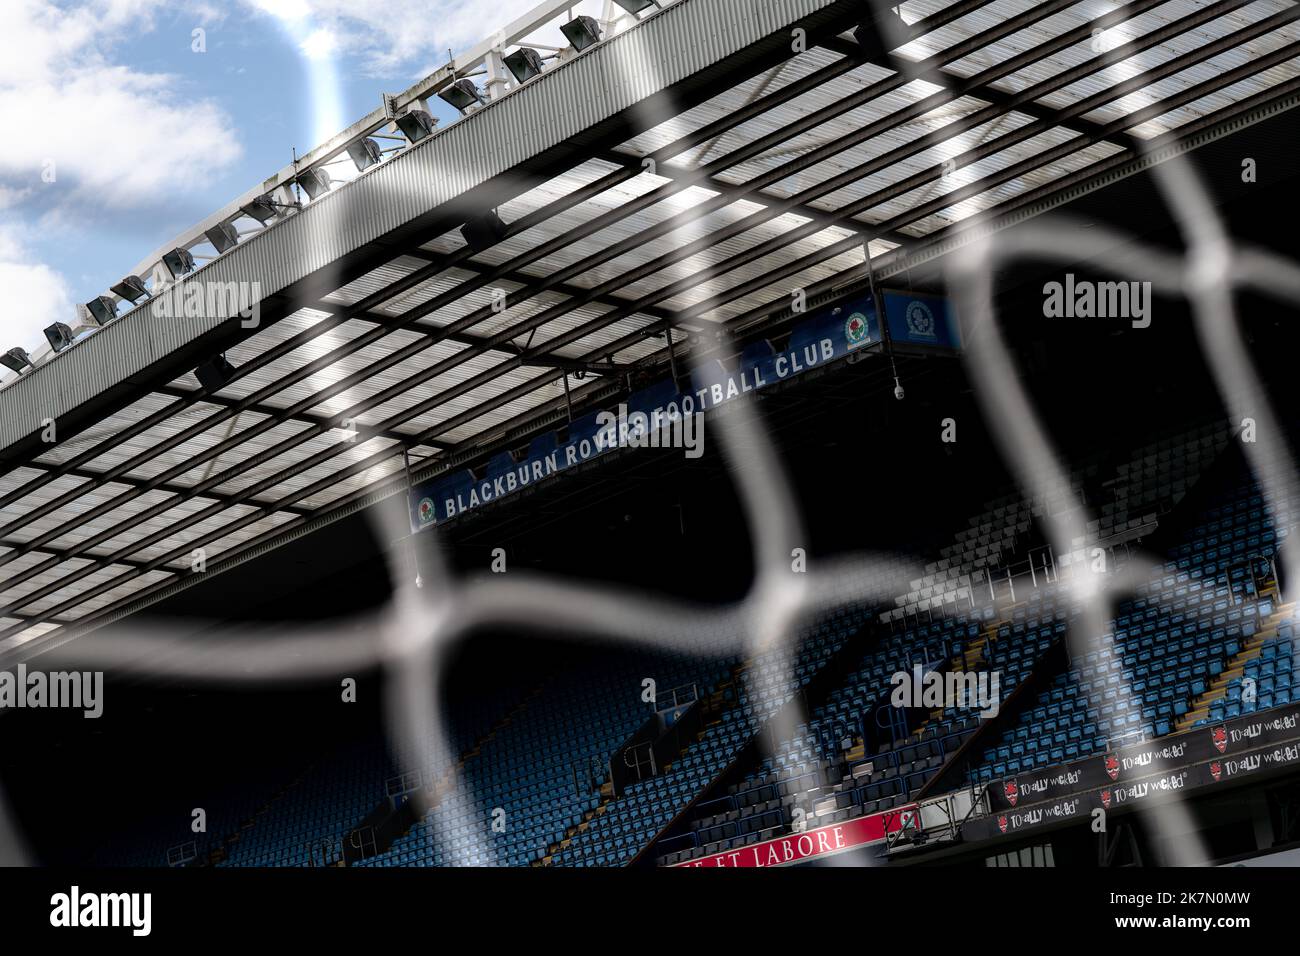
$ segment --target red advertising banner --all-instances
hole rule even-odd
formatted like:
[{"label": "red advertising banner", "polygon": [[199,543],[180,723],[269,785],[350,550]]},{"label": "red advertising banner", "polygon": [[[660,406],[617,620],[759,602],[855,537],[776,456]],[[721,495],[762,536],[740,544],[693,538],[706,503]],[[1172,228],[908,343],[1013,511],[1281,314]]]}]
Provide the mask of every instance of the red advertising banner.
[{"label": "red advertising banner", "polygon": [[896,832],[912,822],[916,808],[914,804],[880,813],[781,837],[677,864],[674,867],[768,867],[789,865],[870,845],[884,840],[887,834]]}]

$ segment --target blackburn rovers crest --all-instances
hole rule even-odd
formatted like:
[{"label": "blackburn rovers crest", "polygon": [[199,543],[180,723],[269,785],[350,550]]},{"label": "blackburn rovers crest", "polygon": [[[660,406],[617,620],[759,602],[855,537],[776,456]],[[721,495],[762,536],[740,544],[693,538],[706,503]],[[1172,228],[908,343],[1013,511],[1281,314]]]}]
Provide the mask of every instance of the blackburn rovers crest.
[{"label": "blackburn rovers crest", "polygon": [[420,500],[417,507],[418,520],[421,525],[429,524],[434,522],[436,515],[434,502],[431,498],[425,497]]},{"label": "blackburn rovers crest", "polygon": [[870,339],[867,317],[862,312],[854,312],[848,318],[845,325],[845,333],[847,344],[851,348],[868,343]]},{"label": "blackburn rovers crest", "polygon": [[913,300],[907,306],[905,316],[907,326],[910,334],[917,337],[928,338],[935,338],[935,319],[931,310],[923,301]]}]

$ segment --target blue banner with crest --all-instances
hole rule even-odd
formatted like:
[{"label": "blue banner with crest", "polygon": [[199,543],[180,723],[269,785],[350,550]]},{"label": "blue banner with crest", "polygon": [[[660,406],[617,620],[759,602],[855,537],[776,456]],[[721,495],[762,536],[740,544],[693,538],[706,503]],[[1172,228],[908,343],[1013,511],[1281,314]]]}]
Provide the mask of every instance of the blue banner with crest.
[{"label": "blue banner with crest", "polygon": [[[732,369],[715,359],[704,360],[691,371],[689,389],[681,392],[667,379],[630,396],[624,404],[628,417],[641,422],[641,431],[665,427],[685,416],[697,415],[750,393],[828,365],[856,351],[879,347],[883,341],[881,324],[869,294],[818,311],[793,329],[786,347],[776,351],[765,339],[747,346]],[[414,486],[410,493],[411,528],[418,532],[515,493],[535,483],[629,443],[629,433],[609,424],[603,427],[597,412],[573,421],[567,429],[537,437],[518,461],[508,451],[497,454],[478,474],[466,468]],[[883,294],[885,315],[891,338],[900,344],[929,346],[949,350],[960,349],[960,336],[955,316],[944,298],[889,290]]]}]

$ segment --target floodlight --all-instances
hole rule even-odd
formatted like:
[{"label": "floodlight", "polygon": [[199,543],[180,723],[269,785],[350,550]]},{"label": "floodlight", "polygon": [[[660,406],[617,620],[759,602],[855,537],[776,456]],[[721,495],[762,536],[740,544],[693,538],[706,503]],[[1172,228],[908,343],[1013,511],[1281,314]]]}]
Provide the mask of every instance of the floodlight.
[{"label": "floodlight", "polygon": [[429,136],[437,124],[436,120],[423,110],[411,109],[395,119],[396,126],[406,137],[413,144]]},{"label": "floodlight", "polygon": [[372,138],[364,138],[348,145],[347,152],[359,171],[364,171],[368,168],[380,162],[382,157],[379,144]]},{"label": "floodlight", "polygon": [[580,15],[573,20],[561,26],[561,32],[572,46],[575,51],[580,52],[597,43],[601,40],[601,32],[598,22],[592,17],[585,15]]},{"label": "floodlight", "polygon": [[150,295],[141,278],[136,275],[128,275],[118,283],[111,286],[110,290],[117,296],[134,304],[140,300]]},{"label": "floodlight", "polygon": [[162,262],[174,278],[179,278],[195,269],[195,261],[193,255],[185,248],[176,248],[162,255]]},{"label": "floodlight", "polygon": [[438,96],[450,105],[463,113],[470,107],[484,103],[483,96],[471,80],[467,79],[461,79],[439,91]]},{"label": "floodlight", "polygon": [[890,52],[906,42],[908,26],[896,9],[887,7],[879,3],[872,3],[875,10],[874,15],[862,20],[852,33],[867,60],[876,60],[889,57]]},{"label": "floodlight", "polygon": [[642,11],[651,7],[660,8],[657,0],[613,0],[616,4],[627,12],[634,15],[638,14]]},{"label": "floodlight", "polygon": [[235,372],[234,368],[224,355],[218,355],[197,367],[194,372],[201,386],[210,393],[217,391],[231,380]]},{"label": "floodlight", "polygon": [[467,221],[461,229],[462,236],[469,247],[477,250],[489,247],[504,239],[507,233],[507,226],[495,211],[490,211],[474,219]]},{"label": "floodlight", "polygon": [[305,171],[297,177],[296,181],[307,193],[310,198],[314,199],[328,191],[331,187],[331,179],[329,174],[324,168],[316,167]]},{"label": "floodlight", "polygon": [[114,300],[106,296],[100,296],[85,305],[85,309],[96,323],[100,325],[105,325],[117,317],[117,308]]},{"label": "floodlight", "polygon": [[73,334],[71,328],[65,323],[56,321],[44,329],[45,336],[51,347],[56,353],[61,351],[73,342]]},{"label": "floodlight", "polygon": [[20,347],[15,347],[0,355],[0,363],[17,373],[21,374],[26,367],[35,367],[26,350]]},{"label": "floodlight", "polygon": [[872,60],[884,57],[888,52],[882,39],[881,32],[874,22],[868,20],[863,22],[853,30],[853,36],[867,59]]},{"label": "floodlight", "polygon": [[504,63],[518,82],[522,83],[542,73],[543,69],[542,57],[535,49],[528,47],[521,47],[514,52],[504,57]]},{"label": "floodlight", "polygon": [[205,235],[219,254],[223,253],[236,246],[239,240],[238,232],[231,223],[225,222],[205,230]]},{"label": "floodlight", "polygon": [[239,208],[242,213],[249,216],[264,225],[280,213],[277,204],[269,193],[257,197]]}]

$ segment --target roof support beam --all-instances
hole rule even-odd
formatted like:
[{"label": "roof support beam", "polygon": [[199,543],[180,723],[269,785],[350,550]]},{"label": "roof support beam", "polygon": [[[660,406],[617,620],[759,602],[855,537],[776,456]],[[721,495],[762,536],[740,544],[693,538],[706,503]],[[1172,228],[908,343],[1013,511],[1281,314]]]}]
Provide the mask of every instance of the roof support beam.
[{"label": "roof support beam", "polygon": [[[502,280],[526,287],[536,282],[543,277],[519,271],[512,270],[497,276]],[[457,263],[456,268],[482,275],[492,271],[495,267],[469,259],[463,259]],[[583,287],[567,283],[561,283],[552,288],[554,292],[569,296],[576,296],[586,291]],[[593,301],[599,304],[620,307],[629,301],[616,295],[600,296]],[[434,262],[438,255],[421,248],[410,251],[407,255]],[[644,313],[654,318],[669,318],[669,313],[658,309],[649,309]],[[638,175],[641,170],[639,161],[634,164]]]},{"label": "roof support beam", "polygon": [[[239,399],[210,393],[201,394],[196,390],[170,385],[154,389],[159,394],[209,404],[228,409],[235,408],[239,403]],[[274,417],[283,415],[284,407],[258,403],[242,406],[239,410]],[[326,416],[304,412],[300,412],[279,420],[286,421],[297,421],[312,425],[322,425],[330,420]],[[395,431],[382,431],[379,436],[408,444],[411,436]]]},{"label": "roof support beam", "polygon": [[[436,339],[454,342],[485,352],[497,352],[512,358],[519,358],[527,353],[526,349],[513,344],[466,332],[448,333],[445,327],[416,320],[411,326],[411,330],[421,332]],[[545,368],[567,368],[601,374],[616,374],[625,370],[621,367],[608,362],[604,364],[580,363],[576,360],[555,356],[546,357],[533,356],[525,358],[521,365]],[[401,315],[391,315],[371,311],[354,314],[351,318],[379,326],[387,326],[401,319]],[[386,432],[386,436],[410,445],[413,436],[397,432]],[[310,308],[323,311],[341,306],[321,300],[310,304]],[[670,318],[671,314],[664,310],[642,310],[640,314],[651,315],[656,313],[661,321]],[[317,425],[328,420],[323,417],[310,416]],[[623,306],[630,300],[619,299]],[[307,420],[304,416],[294,416]]]},{"label": "roof support beam", "polygon": [[[893,231],[880,231],[871,224],[851,217],[837,219],[832,211],[807,204],[797,203],[789,206],[788,212],[814,220],[828,226],[851,230],[903,246],[915,242],[916,237]],[[747,189],[742,185],[727,182],[714,175],[708,175],[702,187],[732,197],[738,201],[748,201],[767,205],[782,201],[784,197],[773,196],[762,189],[755,192]],[[662,177],[697,183],[699,177],[688,170],[667,163],[656,166],[656,174]],[[610,162],[624,165],[630,168],[641,168],[642,158],[614,151],[608,151],[601,156]]]},{"label": "roof support beam", "polygon": [[[64,549],[45,547],[32,548],[32,552],[56,557],[63,561],[73,557]],[[110,563],[137,569],[146,569],[147,562],[133,559],[124,558]],[[0,548],[12,549],[22,546],[23,542],[10,540],[0,541]],[[85,560],[93,562],[100,561],[104,556],[89,553],[81,557]],[[156,569],[163,571],[172,572],[177,570],[164,566]],[[294,509],[295,513],[302,514],[308,513],[301,509]],[[20,615],[4,615],[15,617]]]},{"label": "roof support beam", "polygon": [[[1036,102],[1013,103],[1012,95],[987,84],[977,83],[968,86],[965,95],[982,100],[989,104],[1017,111],[1038,119],[1050,118],[1053,110]],[[885,56],[867,57],[860,46],[853,40],[843,36],[836,36],[825,41],[822,46],[840,54],[887,69],[894,70],[907,62]],[[946,67],[941,67],[936,70],[921,72],[920,77],[933,81],[946,77],[950,82],[964,84],[967,78]],[[1102,139],[1125,149],[1137,149],[1139,144],[1138,139],[1126,131]],[[1068,128],[1087,134],[1095,133],[1100,125],[1081,117],[1075,117],[1068,123]]]},{"label": "roof support beam", "polygon": [[[28,468],[80,478],[92,481],[98,484],[115,483],[148,490],[158,490],[174,494],[184,494],[194,490],[189,486],[170,482],[154,485],[147,479],[125,474],[120,474],[109,477],[107,472],[81,467],[61,471],[60,466],[35,460],[23,466]],[[230,504],[235,503],[230,496],[214,492],[206,492],[197,496]],[[288,509],[294,514],[307,514],[307,509]]]}]

